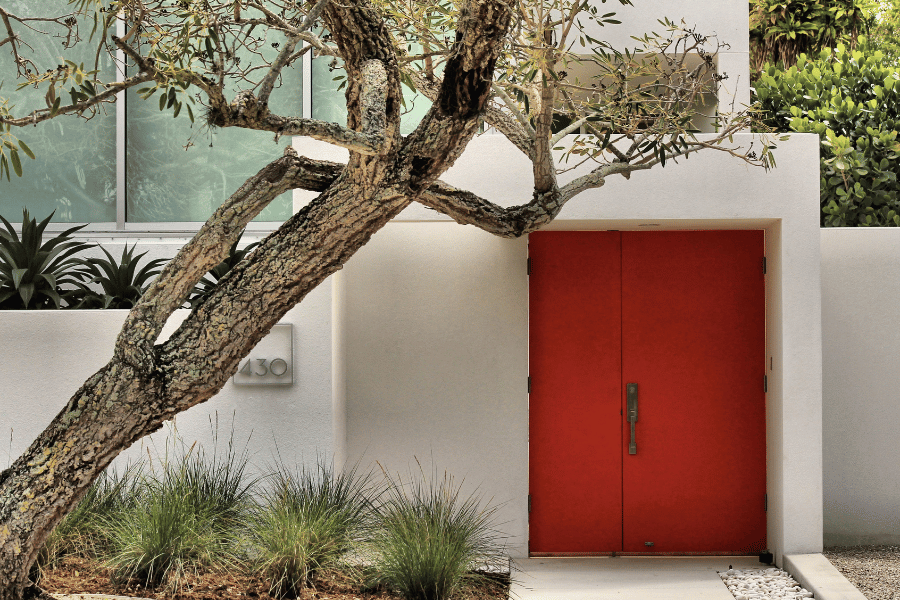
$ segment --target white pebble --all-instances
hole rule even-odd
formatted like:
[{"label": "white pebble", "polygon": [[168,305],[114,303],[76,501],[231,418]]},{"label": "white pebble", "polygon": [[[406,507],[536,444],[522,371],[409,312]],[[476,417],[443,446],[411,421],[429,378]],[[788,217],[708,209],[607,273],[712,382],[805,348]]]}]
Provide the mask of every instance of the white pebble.
[{"label": "white pebble", "polygon": [[803,588],[786,572],[778,568],[756,569],[732,569],[718,573],[725,584],[736,600],[801,600],[814,597],[812,593]]}]

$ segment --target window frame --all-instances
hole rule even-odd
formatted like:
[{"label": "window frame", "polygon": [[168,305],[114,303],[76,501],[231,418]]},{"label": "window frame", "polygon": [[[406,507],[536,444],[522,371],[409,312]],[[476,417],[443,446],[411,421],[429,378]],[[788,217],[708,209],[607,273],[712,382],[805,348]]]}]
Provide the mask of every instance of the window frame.
[{"label": "window frame", "polygon": [[[99,222],[50,222],[47,227],[46,232],[60,232],[75,226],[85,226],[77,232],[74,237],[99,237],[135,238],[146,237],[176,238],[194,235],[206,221],[183,221],[131,222],[127,220],[126,155],[127,143],[127,94],[123,91],[116,100],[115,107],[116,130],[115,139],[116,181],[116,220]],[[301,117],[310,118],[312,111],[312,52],[307,52],[301,58],[301,88],[302,92]],[[281,225],[282,221],[253,221],[246,228],[248,233],[264,234],[274,231]],[[125,53],[117,48],[115,56],[116,75],[121,80],[125,79]],[[126,33],[124,20],[119,18],[116,24],[116,35],[123,38]],[[298,200],[296,192],[293,199],[295,208]],[[306,46],[307,42],[302,42],[302,47]],[[13,223],[20,227],[21,223]]]}]

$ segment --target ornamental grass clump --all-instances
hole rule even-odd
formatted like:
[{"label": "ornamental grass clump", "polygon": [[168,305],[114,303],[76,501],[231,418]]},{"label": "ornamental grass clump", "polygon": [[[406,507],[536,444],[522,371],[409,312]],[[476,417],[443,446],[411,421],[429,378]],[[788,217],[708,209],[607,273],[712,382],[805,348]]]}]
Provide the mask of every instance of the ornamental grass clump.
[{"label": "ornamental grass clump", "polygon": [[481,507],[481,498],[476,495],[462,496],[460,486],[446,472],[442,479],[428,478],[420,470],[420,476],[411,478],[409,483],[388,476],[389,487],[378,509],[378,523],[371,543],[375,582],[394,590],[407,600],[445,600],[468,588],[492,585],[495,581],[488,572],[504,565],[507,560],[502,537],[493,527],[497,506]]},{"label": "ornamental grass clump", "polygon": [[108,523],[115,521],[126,511],[134,508],[135,497],[134,492],[140,477],[140,466],[129,465],[120,473],[113,471],[104,471],[88,489],[85,495],[70,513],[65,516],[52,532],[39,552],[35,565],[38,577],[46,570],[54,568],[61,558],[72,555],[87,558],[96,558],[109,551]]},{"label": "ornamental grass clump", "polygon": [[355,468],[346,472],[336,473],[320,461],[314,469],[291,470],[281,463],[270,476],[270,485],[262,495],[251,519],[249,547],[253,572],[269,581],[270,593],[276,597],[297,597],[304,587],[312,585],[318,575],[331,571],[353,569],[344,559],[365,538],[370,519],[372,488],[370,475],[359,476]]},{"label": "ornamental grass clump", "polygon": [[214,451],[210,456],[193,446],[185,451],[183,443],[173,459],[169,458],[167,451],[158,469],[147,472],[135,494],[136,502],[132,508],[107,523],[110,539],[110,548],[105,561],[112,570],[114,580],[136,582],[148,587],[163,586],[174,593],[180,590],[186,574],[209,568],[234,568],[240,561],[238,540],[246,519],[253,482],[246,476],[247,454],[236,454],[231,443],[223,459]]}]

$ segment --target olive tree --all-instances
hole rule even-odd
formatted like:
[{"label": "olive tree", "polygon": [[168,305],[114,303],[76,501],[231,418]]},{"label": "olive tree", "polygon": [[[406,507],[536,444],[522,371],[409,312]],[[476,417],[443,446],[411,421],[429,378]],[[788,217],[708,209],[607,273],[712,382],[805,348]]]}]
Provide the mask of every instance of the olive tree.
[{"label": "olive tree", "polygon": [[[584,24],[613,24],[613,14],[599,9],[606,0],[316,0],[70,0],[70,14],[28,17],[0,7],[0,47],[15,64],[22,84],[46,89],[45,106],[19,106],[8,83],[0,104],[0,170],[27,171],[27,128],[63,116],[88,118],[131,87],[166,109],[214,128],[239,127],[269,132],[274,136],[308,136],[350,150],[346,165],[286,150],[232,193],[163,270],[125,320],[110,361],[86,381],[36,440],[0,477],[0,600],[44,594],[28,580],[28,571],[47,535],[118,453],[177,414],[212,397],[236,370],[240,361],[289,309],[338,269],[382,227],[414,201],[504,238],[524,235],[550,222],[570,199],[616,175],[627,176],[708,148],[728,152],[749,163],[767,166],[772,145],[764,139],[757,148],[736,146],[728,139],[751,126],[752,113],[716,114],[716,134],[698,139],[692,132],[699,97],[714,93],[721,76],[714,71],[717,40],[669,23],[663,35],[644,38],[645,52],[618,53],[585,32]],[[504,134],[533,164],[533,194],[517,206],[505,207],[439,180],[483,126]],[[306,52],[341,60],[345,71],[346,123],[329,123],[271,111],[268,100],[285,72]],[[166,343],[156,343],[163,324],[207,271],[221,261],[246,225],[275,197],[291,189],[315,190],[319,195],[262,241],[200,302]],[[89,64],[37,64],[17,32],[27,27],[61,37],[66,45],[94,43],[98,53],[122,51],[132,67],[127,77],[105,82]],[[433,102],[412,133],[400,135],[404,84]],[[586,165],[580,177],[560,186],[554,148],[563,144],[569,157]],[[277,34],[281,40],[274,57],[261,51]],[[592,73],[583,80],[568,74],[576,64]],[[114,35],[119,20],[124,21],[125,35]]]}]

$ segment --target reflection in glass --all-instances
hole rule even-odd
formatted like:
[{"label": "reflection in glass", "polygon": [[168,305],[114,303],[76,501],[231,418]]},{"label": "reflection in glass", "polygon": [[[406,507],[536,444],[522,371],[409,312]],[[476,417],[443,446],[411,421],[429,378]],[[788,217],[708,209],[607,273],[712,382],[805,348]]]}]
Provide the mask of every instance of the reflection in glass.
[{"label": "reflection in glass", "polygon": [[[23,206],[38,219],[43,218],[55,210],[54,222],[114,222],[116,214],[115,155],[115,105],[107,104],[91,119],[86,121],[73,115],[64,115],[31,127],[14,129],[12,133],[26,142],[36,155],[34,161],[22,155],[23,177],[10,176],[12,181],[0,180],[0,214],[12,222],[21,221]],[[61,63],[63,54],[70,60],[84,64],[85,70],[93,70],[96,51],[94,43],[84,39],[72,49],[64,50],[61,38],[51,35],[59,31],[39,23],[33,24],[35,31],[13,22],[17,32],[25,43],[20,46],[20,52],[41,70],[54,69]],[[38,88],[27,87],[17,91],[18,79],[8,43],[0,50],[0,96],[9,99],[13,116],[24,116],[37,109],[45,108],[46,84]],[[66,0],[8,0],[3,7],[18,16],[45,16],[51,13],[64,15],[72,11]],[[100,79],[113,82],[115,72],[112,57],[100,52]],[[62,97],[64,103],[70,99],[66,92]]]},{"label": "reflection in glass", "polygon": [[[138,97],[134,89],[128,92],[126,159],[127,214],[128,222],[162,222],[203,221],[250,177],[279,156],[292,140],[283,136],[276,145],[273,133],[234,128],[210,130],[203,122],[203,111],[199,104],[193,104],[195,122],[192,126],[185,109],[174,119],[172,109],[160,111],[156,94],[145,102]],[[293,67],[282,71],[282,84],[271,95],[269,104],[273,112],[283,115],[300,116],[302,104],[300,64],[298,60]],[[258,217],[258,221],[285,221],[292,213],[291,191],[274,200]]]}]

